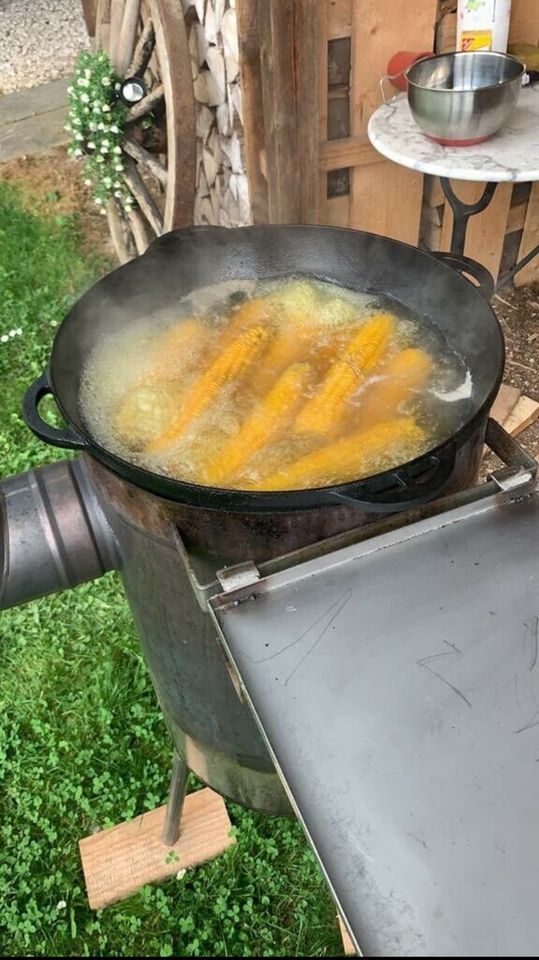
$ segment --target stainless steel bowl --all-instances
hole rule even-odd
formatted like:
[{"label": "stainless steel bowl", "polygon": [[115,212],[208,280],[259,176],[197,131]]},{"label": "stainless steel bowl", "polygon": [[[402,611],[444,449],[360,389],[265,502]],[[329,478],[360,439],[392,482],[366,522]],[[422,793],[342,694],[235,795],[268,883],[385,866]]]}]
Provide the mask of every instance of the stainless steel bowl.
[{"label": "stainless steel bowl", "polygon": [[466,145],[487,139],[499,130],[510,116],[516,104],[526,68],[515,58],[503,53],[485,52],[449,53],[420,60],[410,66],[406,72],[408,83],[408,100],[413,117],[423,132],[442,143]]}]

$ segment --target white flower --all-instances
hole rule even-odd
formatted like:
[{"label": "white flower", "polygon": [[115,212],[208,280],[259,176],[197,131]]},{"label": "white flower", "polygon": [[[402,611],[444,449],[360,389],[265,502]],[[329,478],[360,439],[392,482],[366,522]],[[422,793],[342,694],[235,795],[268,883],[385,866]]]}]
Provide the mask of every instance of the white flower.
[{"label": "white flower", "polygon": [[114,134],[118,134],[119,133],[119,129],[117,125],[116,124],[112,124],[110,127],[110,132]]},{"label": "white flower", "polygon": [[88,141],[87,145],[88,149],[92,150],[96,148],[96,145],[94,141]]},{"label": "white flower", "polygon": [[4,343],[8,342],[9,338],[9,336],[5,334],[0,337],[0,342]]},{"label": "white flower", "polygon": [[177,872],[176,877],[177,880],[182,880],[186,875],[187,871],[186,869],[181,869]]},{"label": "white flower", "polygon": [[74,119],[73,117],[72,123],[76,126],[80,126],[82,122],[79,117],[75,117]]},{"label": "white flower", "polygon": [[92,73],[91,69],[85,69],[85,75],[87,78],[91,78]]},{"label": "white flower", "polygon": [[114,87],[115,91],[119,91],[121,88],[121,84],[118,82],[117,81],[114,85]]},{"label": "white flower", "polygon": [[89,80],[84,78],[80,78],[77,80],[77,84],[82,87],[87,87],[91,84],[89,84]]},{"label": "white flower", "polygon": [[74,135],[75,140],[79,141],[83,141],[84,139],[83,135],[79,132],[75,132]]},{"label": "white flower", "polygon": [[122,150],[120,146],[115,146],[113,149],[113,153],[117,155],[121,155],[122,154]]},{"label": "white flower", "polygon": [[110,78],[108,77],[103,77],[101,83],[102,81],[103,86],[110,86],[111,82]]},{"label": "white flower", "polygon": [[56,908],[58,910],[64,910],[67,908],[67,904],[65,900],[61,900],[57,903]]},{"label": "white flower", "polygon": [[100,214],[106,216],[107,214],[107,212],[102,206],[99,211]]},{"label": "white flower", "polygon": [[83,107],[83,113],[86,115],[90,113],[90,109],[88,106],[84,106],[86,107]]},{"label": "white flower", "polygon": [[10,337],[14,337],[17,335],[17,331],[14,329],[13,329],[9,331],[9,335]]},{"label": "white flower", "polygon": [[120,189],[119,191],[118,189],[114,191],[114,197],[119,198],[123,197],[122,196],[122,193]]},{"label": "white flower", "polygon": [[21,336],[23,331],[22,332],[22,328],[17,328],[16,333],[19,336]]},{"label": "white flower", "polygon": [[107,113],[110,112],[111,107],[107,104],[103,104],[102,108],[101,108],[103,113]]},{"label": "white flower", "polygon": [[98,129],[102,131],[106,130],[105,125],[103,122],[99,122],[97,126]]},{"label": "white flower", "polygon": [[87,177],[84,181],[84,184],[87,186],[92,186],[92,180],[88,178]]},{"label": "white flower", "polygon": [[96,197],[94,202],[98,205],[101,205],[103,202],[101,198],[97,197]]},{"label": "white flower", "polygon": [[51,327],[56,327],[58,325],[57,321],[53,320],[50,322]]},{"label": "white flower", "polygon": [[88,94],[86,93],[82,93],[80,97],[81,102],[85,104],[89,103],[89,101],[90,99]]},{"label": "white flower", "polygon": [[118,189],[122,186],[122,183],[120,181],[116,180],[115,182],[114,180],[114,187]]},{"label": "white flower", "polygon": [[123,171],[123,164],[121,163],[117,163],[114,165],[114,169],[117,171]]},{"label": "white flower", "polygon": [[108,154],[109,152],[108,146],[104,145],[102,146],[101,147],[101,151],[99,151],[103,154]]},{"label": "white flower", "polygon": [[100,105],[98,101],[95,101],[93,104],[92,109],[94,113],[99,114],[100,114],[101,110]]},{"label": "white flower", "polygon": [[73,155],[78,157],[83,155],[83,151],[79,148],[75,148],[73,151]]},{"label": "white flower", "polygon": [[109,177],[107,176],[103,178],[103,182],[106,187],[110,188],[112,185],[112,179]]},{"label": "white flower", "polygon": [[94,121],[90,121],[88,124],[90,131],[95,132],[98,128]]},{"label": "white flower", "polygon": [[101,164],[105,162],[104,157],[101,155],[97,155],[96,159],[96,163]]},{"label": "white flower", "polygon": [[72,128],[71,127],[69,124],[65,124],[67,125],[64,125],[64,130],[68,132],[70,132]]},{"label": "white flower", "polygon": [[73,86],[68,86],[67,91],[68,94],[74,93],[73,92],[74,89]]}]

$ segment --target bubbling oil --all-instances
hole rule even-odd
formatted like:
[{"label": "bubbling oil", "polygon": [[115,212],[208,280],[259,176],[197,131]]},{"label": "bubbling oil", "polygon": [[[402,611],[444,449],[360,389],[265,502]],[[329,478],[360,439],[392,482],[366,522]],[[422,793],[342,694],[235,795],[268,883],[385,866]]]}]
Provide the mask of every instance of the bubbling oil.
[{"label": "bubbling oil", "polygon": [[197,484],[252,490],[284,490],[344,483],[408,462],[454,434],[470,412],[472,383],[465,365],[434,324],[413,316],[405,306],[387,297],[347,289],[327,281],[298,276],[282,280],[236,280],[198,290],[166,311],[137,320],[121,330],[104,335],[92,350],[83,372],[80,400],[87,428],[99,444],[125,460],[156,473]]}]

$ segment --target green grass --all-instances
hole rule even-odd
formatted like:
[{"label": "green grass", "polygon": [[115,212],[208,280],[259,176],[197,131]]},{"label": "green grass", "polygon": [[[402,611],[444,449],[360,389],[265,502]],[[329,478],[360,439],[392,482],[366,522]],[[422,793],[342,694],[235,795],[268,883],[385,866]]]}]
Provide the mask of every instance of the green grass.
[{"label": "green grass", "polygon": [[[230,806],[238,844],[215,861],[156,887],[146,887],[132,898],[96,914],[87,908],[77,840],[97,829],[112,825],[165,802],[171,749],[140,651],[127,605],[115,575],[107,575],[101,581],[1,614],[0,627],[0,954],[4,956],[220,956],[331,956],[341,951],[333,907],[318,869],[296,822],[268,818]],[[41,219],[24,209],[15,188],[0,184],[0,337],[19,327],[24,333],[0,344],[0,378],[2,385],[0,453],[3,477],[50,460],[55,453],[31,436],[18,414],[24,387],[44,368],[54,331],[72,300],[105,270],[104,262],[84,256],[73,218]]]}]

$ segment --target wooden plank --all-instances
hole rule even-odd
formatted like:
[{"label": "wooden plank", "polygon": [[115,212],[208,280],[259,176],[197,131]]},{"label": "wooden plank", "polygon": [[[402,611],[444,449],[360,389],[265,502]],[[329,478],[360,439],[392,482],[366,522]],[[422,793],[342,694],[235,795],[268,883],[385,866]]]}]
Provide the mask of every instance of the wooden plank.
[{"label": "wooden plank", "polygon": [[326,224],[332,226],[345,227],[349,227],[350,217],[350,198],[348,194],[327,199]]},{"label": "wooden plank", "polygon": [[109,43],[108,49],[110,60],[116,71],[117,69],[117,61],[118,45],[123,14],[123,6],[124,0],[110,0],[110,20]]},{"label": "wooden plank", "polygon": [[[503,183],[498,185],[491,203],[483,213],[473,216],[469,219],[466,238],[465,254],[482,263],[491,273],[495,280],[497,279],[504,245],[505,231],[511,201],[512,183]],[[482,194],[485,184],[466,181],[453,181],[452,185],[458,197],[467,203],[474,203]],[[442,249],[449,249],[453,222],[453,217],[450,205],[446,202],[444,213],[442,236]]]},{"label": "wooden plank", "polygon": [[328,35],[328,39],[338,39],[351,36],[352,28],[352,14],[353,0],[322,0],[321,6],[325,7],[327,11]]},{"label": "wooden plank", "polygon": [[264,116],[268,187],[268,203],[269,221],[277,223],[298,222],[317,223],[319,171],[318,162],[319,123],[318,118],[318,0],[298,0],[293,4],[283,0],[259,4],[260,28],[263,39],[261,51],[262,93]]},{"label": "wooden plank", "polygon": [[454,51],[456,48],[457,26],[457,17],[456,13],[446,13],[439,22],[436,32],[436,53],[441,54]]},{"label": "wooden plank", "polygon": [[140,9],[140,0],[125,0],[116,54],[117,71],[120,76],[125,76],[134,54]]},{"label": "wooden plank", "polygon": [[325,171],[363,165],[372,163],[383,162],[383,158],[372,146],[365,135],[326,141],[320,144],[319,152],[320,158],[320,168]]},{"label": "wooden plank", "polygon": [[356,956],[356,951],[342,917],[341,917],[339,913],[337,917],[343,946],[343,949],[345,957],[351,957]]},{"label": "wooden plank", "polygon": [[163,225],[165,231],[192,225],[194,216],[194,201],[196,189],[196,132],[195,107],[191,67],[184,16],[180,5],[170,3],[166,0],[152,0],[150,7],[155,30],[156,46],[154,53],[158,53],[165,96],[167,128],[167,170],[168,176]]},{"label": "wooden plank", "polygon": [[[318,13],[318,28],[319,32],[318,41],[318,111],[319,155],[320,159],[322,147],[329,135],[328,130],[328,102],[329,68],[328,64],[329,48],[329,23],[330,13],[334,15],[337,2],[328,3],[324,0],[319,4]],[[318,177],[318,223],[323,224],[328,223],[328,182],[327,171],[320,162]]]},{"label": "wooden plank", "polygon": [[503,425],[508,432],[514,437],[518,436],[539,419],[539,403],[536,401],[526,396],[522,396],[515,406]]},{"label": "wooden plank", "polygon": [[223,799],[207,787],[186,797],[182,818],[180,838],[173,847],[164,846],[161,840],[166,811],[165,805],[129,821],[81,840],[79,845],[89,904],[92,909],[97,910],[130,896],[147,883],[154,883],[177,874],[180,869],[186,869],[214,858],[236,842],[231,834],[231,825]]},{"label": "wooden plank", "polygon": [[319,55],[319,16],[320,4],[319,0],[294,0],[295,82],[295,95],[297,154],[300,170],[300,217],[302,223],[315,224],[319,222],[318,208],[319,194]]},{"label": "wooden plank", "polygon": [[490,412],[490,416],[503,426],[510,415],[521,397],[521,392],[519,389],[504,383],[502,384]]},{"label": "wooden plank", "polygon": [[293,22],[294,16],[293,8],[283,0],[274,0],[270,3],[259,4],[260,29],[263,40],[261,51],[262,93],[265,134],[268,192],[268,209],[269,221],[275,223],[300,222],[300,197],[299,170],[296,160],[296,137]]},{"label": "wooden plank", "polygon": [[96,29],[97,5],[98,0],[82,0],[82,8],[83,16],[88,34],[90,38],[94,38]]},{"label": "wooden plank", "polygon": [[528,43],[537,45],[539,42],[539,5],[538,0],[512,0],[509,39],[509,44],[514,43]]},{"label": "wooden plank", "polygon": [[246,168],[248,176],[252,218],[254,223],[268,223],[268,187],[261,160],[263,152],[265,161],[265,137],[262,101],[262,87],[260,53],[261,42],[258,0],[237,0],[236,9],[238,28],[241,82],[244,110],[244,144]]},{"label": "wooden plank", "polygon": [[[388,60],[398,50],[423,50],[432,48],[437,5],[436,0],[427,0],[414,4],[413,14],[403,17],[396,15],[394,0],[364,0],[353,4],[352,35],[352,68],[350,101],[351,113],[351,136],[366,135],[368,121],[372,113],[380,104],[379,78],[386,73]],[[416,245],[419,237],[423,178],[419,173],[385,162],[353,168],[351,180],[351,226],[381,233]]]},{"label": "wooden plank", "polygon": [[[519,260],[532,250],[534,246],[539,243],[539,183],[534,183],[532,187],[528,203],[525,221],[518,256]],[[539,258],[534,258],[529,264],[516,274],[514,280],[515,286],[519,287],[529,283],[536,282],[539,278]]]}]

